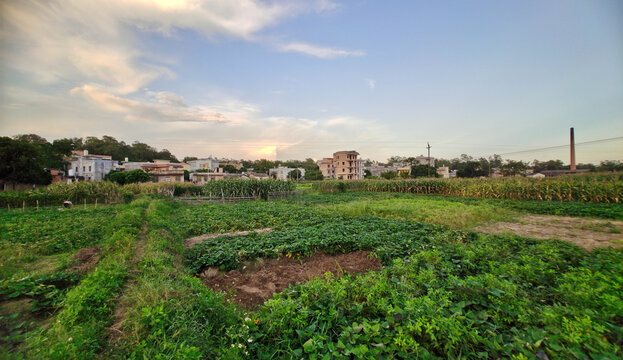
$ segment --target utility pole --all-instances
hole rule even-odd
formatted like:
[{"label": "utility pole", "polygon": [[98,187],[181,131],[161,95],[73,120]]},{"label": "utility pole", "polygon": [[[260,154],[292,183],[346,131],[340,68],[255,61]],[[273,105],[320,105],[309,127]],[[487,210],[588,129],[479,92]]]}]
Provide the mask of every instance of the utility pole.
[{"label": "utility pole", "polygon": [[430,177],[430,149],[431,147],[429,143],[427,142],[428,158],[427,156],[428,166],[427,172],[429,174],[426,176]]}]

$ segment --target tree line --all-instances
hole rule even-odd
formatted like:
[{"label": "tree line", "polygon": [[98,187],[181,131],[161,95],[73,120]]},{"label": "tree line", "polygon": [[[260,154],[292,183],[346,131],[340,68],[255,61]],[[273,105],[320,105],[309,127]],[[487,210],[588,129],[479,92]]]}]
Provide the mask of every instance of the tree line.
[{"label": "tree line", "polygon": [[[496,170],[505,176],[510,176],[523,174],[528,170],[538,173],[547,170],[569,170],[570,166],[565,164],[560,160],[553,160],[543,161],[535,160],[531,162],[518,161],[509,159],[503,160],[500,155],[496,155],[486,158],[482,157],[476,158],[463,153],[459,158],[447,159],[440,158],[434,160],[435,166],[431,166],[430,176],[437,177],[436,167],[447,167],[451,170],[456,171],[457,177],[468,178],[491,176]],[[408,164],[411,168],[411,173],[402,176],[411,177],[423,177],[428,175],[428,166],[419,164],[415,157],[391,156],[385,163],[375,163],[382,166],[391,166],[397,163],[401,163]],[[586,169],[599,172],[608,171],[623,171],[623,162],[616,160],[605,160],[596,165],[591,163],[585,164],[581,163],[576,165],[576,169]],[[395,171],[389,171],[381,174],[381,177],[388,179],[399,177]],[[374,164],[369,158],[365,163],[366,167]]]}]

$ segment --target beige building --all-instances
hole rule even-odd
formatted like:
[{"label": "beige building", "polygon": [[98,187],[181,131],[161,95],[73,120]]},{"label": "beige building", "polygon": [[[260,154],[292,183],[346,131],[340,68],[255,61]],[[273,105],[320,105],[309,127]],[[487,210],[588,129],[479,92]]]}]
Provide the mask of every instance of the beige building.
[{"label": "beige building", "polygon": [[352,151],[341,151],[334,153],[332,158],[324,158],[317,163],[324,177],[329,178],[349,180],[359,179],[363,179],[363,160],[356,157],[360,154],[354,150]]},{"label": "beige building", "polygon": [[164,182],[184,182],[184,174],[183,165],[176,163],[149,163],[144,165],[140,167],[151,176],[153,182],[157,183]]}]

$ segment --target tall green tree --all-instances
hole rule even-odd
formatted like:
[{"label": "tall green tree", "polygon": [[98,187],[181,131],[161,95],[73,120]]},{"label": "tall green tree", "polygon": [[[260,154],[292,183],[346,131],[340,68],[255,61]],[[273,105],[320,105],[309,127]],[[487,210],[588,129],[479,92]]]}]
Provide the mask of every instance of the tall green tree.
[{"label": "tall green tree", "polygon": [[10,182],[18,183],[48,185],[52,179],[50,172],[46,171],[41,160],[42,156],[41,149],[26,139],[12,139],[8,137],[0,137],[0,179]]}]

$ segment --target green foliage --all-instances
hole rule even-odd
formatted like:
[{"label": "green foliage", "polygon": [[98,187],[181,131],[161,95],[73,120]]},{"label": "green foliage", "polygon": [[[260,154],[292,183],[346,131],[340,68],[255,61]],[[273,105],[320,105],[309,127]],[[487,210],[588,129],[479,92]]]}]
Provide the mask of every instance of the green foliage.
[{"label": "green foliage", "polygon": [[[268,302],[235,329],[229,331],[230,340],[224,344],[223,357],[278,358],[302,357],[317,358],[506,358],[519,355],[529,358],[547,355],[550,359],[620,357],[622,299],[619,295],[623,286],[623,252],[615,250],[598,250],[590,254],[573,245],[556,241],[543,241],[507,236],[485,236],[407,221],[368,217],[350,218],[333,213],[312,211],[307,216],[309,222],[297,225],[296,221],[271,233],[206,240],[187,252],[187,264],[193,272],[207,266],[230,270],[258,257],[267,258],[288,254],[304,257],[317,252],[337,253],[363,249],[371,250],[387,267],[382,271],[357,277],[327,278],[293,286]],[[253,220],[254,210],[243,211],[250,203],[230,207],[225,218],[240,219],[241,224],[251,221],[262,227],[271,222],[272,215],[261,221]],[[292,207],[293,215],[304,217],[305,207]],[[206,216],[212,216],[214,207],[201,207]]]},{"label": "green foliage", "polygon": [[311,169],[313,170],[306,170],[305,176],[306,180],[323,180],[324,176],[323,176],[321,171],[316,169]]},{"label": "green foliage", "polygon": [[397,172],[395,171],[388,171],[380,174],[381,177],[388,180],[395,179],[397,178]]},{"label": "green foliage", "polygon": [[37,146],[25,141],[16,140],[6,137],[0,137],[0,167],[0,179],[9,182],[29,184],[50,184],[52,177],[49,172],[44,169],[44,164],[39,159],[41,156],[41,151]]},{"label": "green foliage", "polygon": [[[414,193],[419,194],[435,194],[470,197],[497,198],[504,198],[522,200],[569,201],[576,201],[602,203],[619,203],[623,201],[623,178],[617,175],[584,175],[545,179],[517,178],[483,179],[439,179],[387,181],[361,180],[347,181],[348,190],[358,191]],[[338,183],[328,181],[313,184],[313,189],[325,192],[332,192]]]},{"label": "green foliage", "polygon": [[[115,218],[118,208],[114,207],[103,207],[96,209],[83,210],[78,208],[57,210],[56,208],[50,208],[36,212],[0,212],[0,249],[10,249],[18,247],[23,251],[43,255],[55,254],[96,244],[110,231],[109,223]],[[10,262],[0,264],[0,269],[11,264],[16,258],[4,258]]]},{"label": "green foliage", "polygon": [[29,345],[30,357],[39,358],[52,358],[75,359],[93,358],[101,349],[105,342],[107,329],[111,322],[116,297],[123,285],[130,265],[130,261],[134,253],[134,244],[143,220],[143,212],[148,203],[142,199],[130,205],[122,212],[118,214],[113,222],[113,226],[116,230],[110,238],[106,239],[105,250],[106,254],[93,271],[76,286],[69,291],[62,302],[62,309],[57,316],[54,324],[31,340]]},{"label": "green foliage", "polygon": [[124,171],[112,171],[103,178],[110,181],[115,182],[121,185],[128,184],[149,182],[151,179],[150,175],[141,169],[137,169],[126,172]]},{"label": "green foliage", "polygon": [[287,178],[290,180],[300,180],[302,177],[302,172],[298,169],[296,169],[291,171],[287,174]]}]

